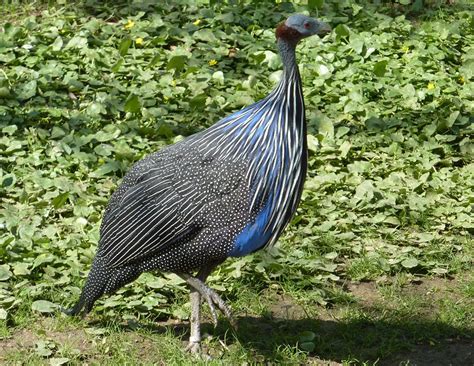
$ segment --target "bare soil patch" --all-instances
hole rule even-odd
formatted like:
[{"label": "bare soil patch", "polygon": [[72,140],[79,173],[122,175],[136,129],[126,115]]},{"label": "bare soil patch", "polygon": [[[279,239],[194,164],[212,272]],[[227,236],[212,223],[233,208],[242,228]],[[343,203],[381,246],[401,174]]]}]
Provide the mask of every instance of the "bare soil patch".
[{"label": "bare soil patch", "polygon": [[474,365],[474,342],[460,341],[452,344],[445,344],[437,346],[423,345],[416,345],[412,351],[400,354],[388,360],[383,360],[378,364],[381,366],[386,366],[406,364],[412,366],[470,366]]}]

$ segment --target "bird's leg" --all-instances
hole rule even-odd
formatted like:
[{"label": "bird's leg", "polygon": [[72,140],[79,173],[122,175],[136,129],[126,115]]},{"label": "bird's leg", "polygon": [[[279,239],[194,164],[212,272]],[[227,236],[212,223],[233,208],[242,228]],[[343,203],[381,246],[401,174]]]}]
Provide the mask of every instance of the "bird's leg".
[{"label": "bird's leg", "polygon": [[219,309],[228,319],[234,328],[237,328],[233,321],[231,311],[219,295],[205,284],[205,280],[211,272],[214,266],[209,266],[201,268],[196,277],[187,274],[181,273],[178,275],[187,282],[190,287],[191,317],[190,318],[190,336],[187,350],[193,353],[196,353],[200,351],[201,334],[200,327],[200,313],[201,297],[204,297],[209,305],[214,324],[216,327],[218,321],[215,306],[216,304]]},{"label": "bird's leg", "polygon": [[[201,268],[198,273],[196,277],[198,279],[199,279],[204,285],[207,278],[215,267],[217,265],[209,265]],[[213,302],[212,301],[211,302],[209,297],[207,297],[206,300],[207,301],[210,308],[211,313],[214,325],[215,326],[217,326],[218,319]]]},{"label": "bird's leg", "polygon": [[[198,353],[200,350],[201,335],[200,326],[200,315],[201,295],[199,291],[194,288],[195,287],[190,286],[191,317],[190,318],[190,334],[189,341],[188,345],[186,349],[192,353]],[[205,280],[212,270],[212,267],[203,267],[197,275],[197,278],[201,279],[201,281],[205,281]],[[217,323],[217,316],[214,310],[213,316]]]},{"label": "bird's leg", "polygon": [[190,323],[190,334],[189,341],[188,345],[186,349],[192,353],[198,353],[200,350],[201,335],[200,328],[200,314],[201,296],[199,292],[195,288],[191,287],[190,290],[191,312]]}]

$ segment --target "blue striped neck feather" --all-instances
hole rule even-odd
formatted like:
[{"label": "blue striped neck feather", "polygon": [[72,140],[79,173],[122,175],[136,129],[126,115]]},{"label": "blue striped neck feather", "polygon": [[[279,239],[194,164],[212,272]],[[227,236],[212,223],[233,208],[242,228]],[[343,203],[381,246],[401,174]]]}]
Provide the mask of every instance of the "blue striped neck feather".
[{"label": "blue striped neck feather", "polygon": [[284,68],[282,78],[278,86],[265,98],[223,119],[208,129],[188,139],[188,144],[218,159],[248,160],[250,167],[247,173],[247,180],[252,186],[253,196],[251,206],[253,212],[260,212],[254,231],[260,233],[258,238],[246,237],[242,244],[246,247],[238,248],[230,255],[243,255],[258,249],[262,246],[273,244],[296,210],[300,197],[306,170],[306,129],[303,98],[300,77],[295,57],[295,46],[280,39],[278,45]]}]

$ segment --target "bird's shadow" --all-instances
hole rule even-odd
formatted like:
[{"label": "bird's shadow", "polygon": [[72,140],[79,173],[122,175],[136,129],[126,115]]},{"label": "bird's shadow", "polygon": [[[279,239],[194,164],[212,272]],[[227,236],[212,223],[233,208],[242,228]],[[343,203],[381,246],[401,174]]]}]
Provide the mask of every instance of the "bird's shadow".
[{"label": "bird's shadow", "polygon": [[[376,365],[391,364],[398,357],[397,353],[401,351],[408,354],[412,352],[424,352],[427,344],[433,347],[444,347],[454,340],[462,345],[458,350],[458,360],[468,360],[472,355],[472,348],[463,345],[472,344],[474,337],[473,329],[456,328],[439,321],[432,321],[421,318],[389,321],[385,320],[360,318],[346,321],[309,318],[297,319],[290,319],[246,316],[237,319],[238,329],[235,333],[236,338],[226,337],[226,329],[216,328],[216,333],[226,338],[227,343],[237,341],[248,350],[255,351],[255,355],[267,360],[284,361],[284,349],[302,349],[302,343],[307,342],[306,347],[313,348],[309,355],[322,360],[340,362],[347,360],[370,361],[374,362],[379,361]],[[439,353],[437,359],[443,356]]]},{"label": "bird's shadow", "polygon": [[[269,316],[240,316],[235,318],[237,328],[233,329],[227,321],[221,320],[216,328],[209,322],[202,322],[202,333],[211,335],[210,339],[219,340],[219,342],[211,343],[205,347],[210,354],[220,354],[213,347],[222,347],[221,354],[237,345],[246,349],[256,361],[286,362],[286,350],[293,353],[299,351],[304,352],[310,347],[309,357],[326,362],[340,362],[351,360],[361,362],[377,362],[377,365],[394,365],[408,359],[424,361],[431,356],[431,365],[456,364],[466,364],[472,357],[474,329],[453,327],[441,321],[424,319],[423,317],[415,318],[388,320],[362,318],[347,320],[339,320],[311,318],[292,319]],[[172,334],[186,342],[189,335],[189,326],[187,322],[172,323],[168,321],[161,323],[150,323],[134,322],[122,325],[122,330],[128,331],[140,328],[155,334]],[[301,346],[306,341],[306,347]]]}]

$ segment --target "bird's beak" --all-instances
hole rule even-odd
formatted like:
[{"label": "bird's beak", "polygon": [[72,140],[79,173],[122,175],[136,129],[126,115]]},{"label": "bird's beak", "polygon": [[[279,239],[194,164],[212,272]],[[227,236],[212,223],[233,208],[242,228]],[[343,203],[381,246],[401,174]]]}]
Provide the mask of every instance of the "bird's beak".
[{"label": "bird's beak", "polygon": [[317,33],[319,36],[323,36],[331,32],[332,28],[326,23],[322,22],[319,22],[319,28],[317,32]]}]

